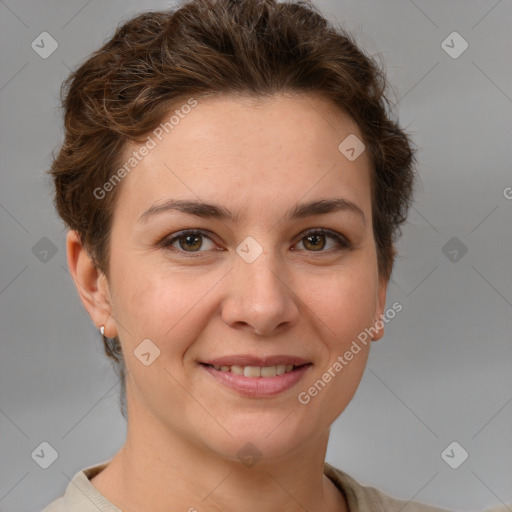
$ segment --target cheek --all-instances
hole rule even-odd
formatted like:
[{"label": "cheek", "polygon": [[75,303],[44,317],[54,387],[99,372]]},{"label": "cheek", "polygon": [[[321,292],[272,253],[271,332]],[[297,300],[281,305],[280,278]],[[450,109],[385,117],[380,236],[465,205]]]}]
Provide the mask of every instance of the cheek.
[{"label": "cheek", "polygon": [[376,274],[369,267],[359,268],[348,266],[336,272],[331,272],[320,279],[317,277],[304,285],[304,290],[301,296],[306,304],[317,314],[319,318],[330,330],[336,344],[349,342],[373,322],[376,306],[377,289],[376,282]]},{"label": "cheek", "polygon": [[208,299],[208,293],[218,280],[218,276],[203,276],[193,280],[189,275],[181,274],[174,269],[168,272],[157,271],[155,266],[155,270],[145,269],[142,273],[124,280],[118,296],[127,298],[123,301],[120,317],[126,332],[125,336],[130,346],[136,346],[144,339],[149,338],[161,349],[162,360],[183,352],[187,349],[191,339],[195,339],[208,321],[209,309],[211,305]]},{"label": "cheek", "polygon": [[320,418],[323,424],[330,425],[346,407],[353,397],[358,387],[364,372],[370,348],[370,339],[364,331],[373,324],[376,302],[376,294],[375,275],[369,267],[360,270],[352,267],[325,277],[319,285],[314,294],[310,294],[308,305],[317,319],[318,332],[326,334],[319,335],[324,340],[325,356],[315,374],[308,383],[301,387],[300,392],[299,403],[309,411],[311,418]]}]

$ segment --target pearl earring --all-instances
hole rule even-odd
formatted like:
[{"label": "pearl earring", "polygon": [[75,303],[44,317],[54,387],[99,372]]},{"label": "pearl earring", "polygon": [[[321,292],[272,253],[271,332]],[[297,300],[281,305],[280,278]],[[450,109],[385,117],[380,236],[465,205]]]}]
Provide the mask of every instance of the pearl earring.
[{"label": "pearl earring", "polygon": [[101,331],[102,336],[104,336],[105,329],[103,324],[100,328],[100,333]]}]

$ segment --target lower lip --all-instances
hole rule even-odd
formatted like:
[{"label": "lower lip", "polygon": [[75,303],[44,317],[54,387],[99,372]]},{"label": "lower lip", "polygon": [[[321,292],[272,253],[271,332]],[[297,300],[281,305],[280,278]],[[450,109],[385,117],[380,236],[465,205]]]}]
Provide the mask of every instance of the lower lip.
[{"label": "lower lip", "polygon": [[209,366],[202,364],[200,366],[221,383],[226,386],[237,391],[245,396],[256,397],[269,397],[277,395],[291,388],[301,380],[312,364],[304,365],[291,372],[273,377],[247,377],[243,375],[234,374],[229,371],[221,371]]}]

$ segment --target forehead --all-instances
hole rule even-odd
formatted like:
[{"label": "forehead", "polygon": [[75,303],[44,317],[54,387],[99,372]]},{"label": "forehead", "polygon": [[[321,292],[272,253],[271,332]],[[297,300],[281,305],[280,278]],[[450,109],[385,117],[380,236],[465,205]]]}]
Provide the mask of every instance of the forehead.
[{"label": "forehead", "polygon": [[341,150],[343,141],[363,140],[357,124],[327,100],[315,96],[295,95],[277,95],[268,98],[258,99],[240,96],[224,96],[199,99],[193,108],[175,107],[157,128],[147,134],[145,143],[131,143],[125,147],[122,160],[134,159],[133,152],[144,146],[149,148],[121,183],[116,209],[129,217],[137,215],[154,203],[165,200],[169,197],[229,202],[244,210],[252,205],[261,209],[263,198],[275,206],[291,204],[303,198],[312,199],[320,195],[342,195],[368,208],[370,197],[370,164],[365,150],[357,159],[349,160]]}]

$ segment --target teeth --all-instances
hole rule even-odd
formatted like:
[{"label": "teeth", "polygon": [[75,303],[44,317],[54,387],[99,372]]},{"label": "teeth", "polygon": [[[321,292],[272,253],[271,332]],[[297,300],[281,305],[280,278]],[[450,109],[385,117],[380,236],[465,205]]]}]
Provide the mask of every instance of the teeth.
[{"label": "teeth", "polygon": [[261,377],[275,377],[277,371],[276,366],[271,366],[269,367],[262,367],[261,370]]},{"label": "teeth", "polygon": [[243,372],[244,376],[249,377],[261,377],[261,370],[263,370],[259,367],[249,366],[245,367],[244,366]]},{"label": "teeth", "polygon": [[223,365],[221,366],[212,366],[219,371],[230,371],[235,374],[239,375],[243,375],[246,377],[272,377],[281,375],[293,371],[294,366],[291,364],[287,365],[281,364],[280,365],[268,366],[269,367],[247,366],[243,367],[238,365],[228,366]]}]

